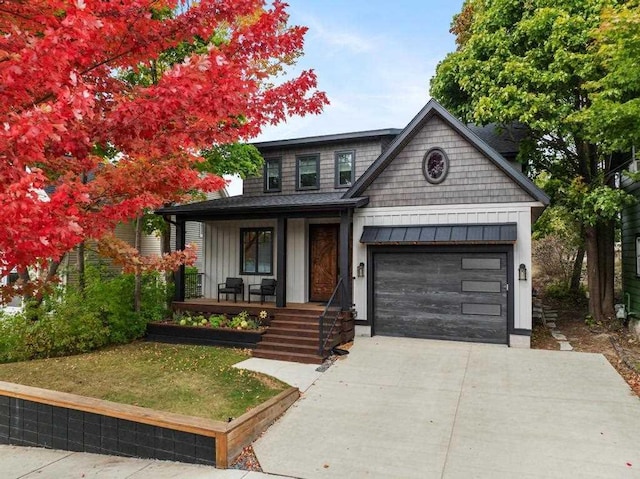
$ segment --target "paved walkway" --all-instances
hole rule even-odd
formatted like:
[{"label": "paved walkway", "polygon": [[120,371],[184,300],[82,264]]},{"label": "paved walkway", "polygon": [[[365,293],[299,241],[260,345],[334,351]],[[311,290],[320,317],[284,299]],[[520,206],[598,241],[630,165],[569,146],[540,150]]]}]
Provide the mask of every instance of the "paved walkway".
[{"label": "paved walkway", "polygon": [[376,337],[357,338],[348,359],[340,360],[318,379],[292,408],[253,445],[264,471],[306,478],[487,478],[621,478],[640,477],[640,402],[602,355],[554,351],[522,350],[490,345]]}]

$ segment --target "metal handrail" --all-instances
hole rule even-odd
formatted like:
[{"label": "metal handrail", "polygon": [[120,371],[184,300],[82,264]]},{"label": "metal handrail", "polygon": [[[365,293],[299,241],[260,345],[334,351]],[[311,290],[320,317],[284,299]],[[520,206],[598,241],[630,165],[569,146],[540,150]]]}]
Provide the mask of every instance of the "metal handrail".
[{"label": "metal handrail", "polygon": [[335,328],[342,311],[342,306],[341,306],[330,327],[325,336],[324,331],[324,324],[330,310],[334,302],[338,296],[338,291],[340,291],[341,295],[344,293],[343,288],[343,279],[340,278],[325,308],[323,312],[319,317],[319,355],[322,356],[330,338]]}]

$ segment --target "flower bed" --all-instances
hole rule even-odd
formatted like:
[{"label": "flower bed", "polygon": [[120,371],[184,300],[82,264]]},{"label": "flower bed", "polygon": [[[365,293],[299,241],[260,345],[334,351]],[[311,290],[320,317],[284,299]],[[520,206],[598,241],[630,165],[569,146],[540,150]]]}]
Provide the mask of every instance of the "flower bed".
[{"label": "flower bed", "polygon": [[173,319],[160,322],[155,322],[147,324],[147,340],[177,344],[196,344],[243,348],[255,348],[261,340],[266,328],[262,326],[261,321],[267,320],[267,314],[264,310],[255,318],[250,317],[248,312],[244,311],[233,317],[225,315],[212,315],[208,317],[201,315],[187,315],[181,314],[175,315]]}]

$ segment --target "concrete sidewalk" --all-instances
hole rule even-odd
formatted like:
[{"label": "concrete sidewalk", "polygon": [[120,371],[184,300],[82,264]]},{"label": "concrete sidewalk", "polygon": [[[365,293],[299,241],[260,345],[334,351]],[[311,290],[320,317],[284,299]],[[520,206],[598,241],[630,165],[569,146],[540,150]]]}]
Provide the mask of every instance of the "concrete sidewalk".
[{"label": "concrete sidewalk", "polygon": [[602,355],[570,352],[510,349],[502,346],[378,337],[357,338],[349,356],[338,361],[311,386],[302,398],[253,445],[264,471],[304,478],[492,478],[640,478],[640,401]]},{"label": "concrete sidewalk", "polygon": [[277,476],[260,473],[235,470],[219,470],[211,467],[164,461],[137,459],[36,448],[0,445],[0,478],[5,479],[149,479],[256,479],[264,478],[277,479]]}]

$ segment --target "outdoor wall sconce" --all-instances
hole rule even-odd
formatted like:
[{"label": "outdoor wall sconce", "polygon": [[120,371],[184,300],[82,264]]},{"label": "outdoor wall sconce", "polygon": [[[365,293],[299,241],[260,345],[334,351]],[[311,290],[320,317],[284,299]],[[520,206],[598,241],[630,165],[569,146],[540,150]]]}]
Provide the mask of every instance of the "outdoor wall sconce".
[{"label": "outdoor wall sconce", "polygon": [[518,271],[518,277],[520,281],[526,281],[527,279],[527,269],[525,265],[526,264],[520,264]]},{"label": "outdoor wall sconce", "polygon": [[357,267],[357,277],[364,277],[364,270],[365,266],[363,262],[361,262]]}]

